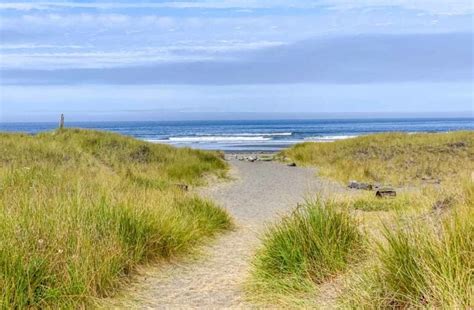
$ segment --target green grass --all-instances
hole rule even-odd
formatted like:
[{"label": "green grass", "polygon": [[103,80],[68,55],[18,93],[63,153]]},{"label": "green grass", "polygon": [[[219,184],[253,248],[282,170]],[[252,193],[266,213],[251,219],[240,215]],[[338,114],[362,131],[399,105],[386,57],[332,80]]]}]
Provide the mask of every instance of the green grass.
[{"label": "green grass", "polygon": [[385,241],[377,243],[376,252],[377,256],[374,262],[362,273],[354,275],[347,286],[347,290],[340,299],[341,306],[355,308],[379,309],[384,308],[437,308],[466,309],[474,306],[474,208],[472,192],[473,188],[472,183],[464,202],[447,214],[440,218],[431,218],[422,222],[418,221],[400,224],[395,228],[385,227],[384,233]]},{"label": "green grass", "polygon": [[474,132],[470,131],[445,133],[419,134],[388,133],[364,136],[330,143],[308,143],[298,144],[289,149],[282,151],[279,157],[286,157],[299,164],[317,166],[321,175],[345,182],[352,180],[389,183],[393,185],[415,184],[425,179],[439,179],[443,182],[458,178],[469,176],[474,167]]},{"label": "green grass", "polygon": [[0,256],[0,308],[75,308],[87,305],[96,297],[111,296],[125,277],[139,264],[152,260],[163,259],[190,251],[194,245],[218,232],[231,227],[231,221],[227,213],[210,202],[179,190],[176,184],[181,183],[192,185],[203,184],[205,175],[225,175],[226,166],[216,153],[197,151],[147,143],[110,133],[71,129],[30,136],[19,134],[0,134]]},{"label": "green grass", "polygon": [[[258,252],[252,277],[250,294],[261,294],[265,298],[289,299],[292,304],[303,304],[308,297],[298,292],[305,291],[310,293],[315,303],[326,298],[317,294],[319,286],[329,282],[335,274],[341,274],[337,282],[340,289],[345,289],[339,297],[337,306],[343,308],[372,309],[439,308],[462,309],[474,307],[474,184],[471,175],[474,169],[474,132],[452,132],[436,134],[409,134],[393,133],[372,135],[331,143],[303,143],[281,152],[278,157],[294,161],[301,165],[316,166],[321,175],[343,182],[351,180],[406,186],[405,191],[399,191],[396,198],[376,198],[373,192],[359,191],[302,209],[271,228],[263,238],[263,248]],[[326,214],[320,206],[327,204],[335,205],[332,210],[346,219],[342,229],[333,224],[332,216],[322,215],[317,222],[311,219],[310,213]],[[359,235],[358,229],[365,233],[360,237],[347,237]],[[360,255],[363,249],[372,255]]]},{"label": "green grass", "polygon": [[254,258],[252,277],[249,289],[251,295],[274,299],[283,296],[289,297],[314,290],[315,286],[344,271],[352,260],[356,259],[363,253],[364,243],[363,234],[359,232],[357,224],[341,206],[330,201],[316,200],[298,208],[289,216],[284,218],[278,223],[269,228],[262,238],[262,247]]}]

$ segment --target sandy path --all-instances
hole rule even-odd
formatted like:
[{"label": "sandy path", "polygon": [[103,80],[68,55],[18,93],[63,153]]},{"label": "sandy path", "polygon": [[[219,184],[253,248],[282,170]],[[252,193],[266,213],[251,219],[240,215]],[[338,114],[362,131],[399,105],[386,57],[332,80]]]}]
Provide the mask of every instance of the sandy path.
[{"label": "sandy path", "polygon": [[127,308],[246,308],[252,307],[245,302],[242,286],[249,272],[249,262],[258,244],[258,234],[265,228],[265,224],[295,207],[297,202],[303,201],[305,196],[321,192],[327,188],[335,189],[316,178],[313,170],[306,168],[290,167],[274,162],[247,162],[231,160],[232,174],[236,180],[228,183],[221,184],[205,189],[202,194],[210,197],[227,209],[235,220],[237,227],[234,231],[225,234],[210,245],[204,247],[203,252],[208,254],[197,261],[166,265],[150,271],[140,279],[128,297]]}]

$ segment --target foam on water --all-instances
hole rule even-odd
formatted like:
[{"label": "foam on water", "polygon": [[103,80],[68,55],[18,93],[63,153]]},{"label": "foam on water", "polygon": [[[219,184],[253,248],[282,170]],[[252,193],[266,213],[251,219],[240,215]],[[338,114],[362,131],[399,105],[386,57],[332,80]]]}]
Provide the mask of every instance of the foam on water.
[{"label": "foam on water", "polygon": [[238,141],[267,141],[273,139],[269,137],[259,136],[196,136],[189,136],[187,137],[170,137],[167,141],[178,142],[217,142]]},{"label": "foam on water", "polygon": [[312,142],[332,142],[338,140],[350,139],[353,138],[358,137],[358,135],[346,135],[336,136],[333,135],[329,136],[324,136],[308,137],[304,138],[304,140]]}]

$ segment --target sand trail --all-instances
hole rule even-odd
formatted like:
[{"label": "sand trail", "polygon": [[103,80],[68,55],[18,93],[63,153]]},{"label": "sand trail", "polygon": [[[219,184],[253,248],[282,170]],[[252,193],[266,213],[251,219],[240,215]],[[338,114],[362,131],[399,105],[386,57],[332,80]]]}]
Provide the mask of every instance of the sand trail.
[{"label": "sand trail", "polygon": [[220,183],[202,190],[202,194],[211,198],[229,211],[236,223],[236,230],[221,235],[209,245],[203,247],[204,257],[194,261],[166,264],[149,270],[137,280],[127,292],[125,308],[143,309],[196,308],[251,308],[251,304],[245,302],[243,286],[248,274],[251,258],[259,244],[258,237],[266,225],[295,207],[298,202],[332,187],[315,177],[314,170],[307,168],[291,167],[275,162],[250,162],[230,160],[231,174],[235,180],[227,183]]}]

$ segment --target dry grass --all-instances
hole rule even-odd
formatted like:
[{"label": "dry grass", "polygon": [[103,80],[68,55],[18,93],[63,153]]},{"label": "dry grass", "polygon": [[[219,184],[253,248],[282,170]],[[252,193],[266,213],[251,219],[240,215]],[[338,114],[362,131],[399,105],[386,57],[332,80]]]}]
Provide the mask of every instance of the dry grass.
[{"label": "dry grass", "polygon": [[[339,210],[347,210],[350,222],[354,223],[354,217],[359,224],[359,230],[365,232],[367,252],[373,254],[356,264],[349,260],[342,268],[337,268],[332,271],[340,274],[343,292],[338,298],[338,307],[375,309],[392,308],[469,308],[474,306],[474,184],[471,176],[474,169],[474,132],[452,132],[439,134],[404,134],[396,133],[372,135],[331,143],[308,143],[300,144],[282,152],[279,156],[288,158],[302,165],[317,166],[320,174],[343,182],[354,180],[409,186],[395,198],[382,199],[374,197],[374,193],[362,191],[349,196],[338,197],[336,201]],[[317,233],[305,231],[300,238],[293,238],[281,231],[287,231],[290,221],[285,220],[264,237],[264,249],[258,254],[255,277],[262,278],[262,274],[275,275],[270,286],[277,285],[278,292],[294,304],[303,304],[308,297],[296,294],[291,290],[282,290],[278,283],[285,279],[290,279],[306,288],[318,292],[318,286],[325,277],[313,277],[302,269],[283,268],[283,274],[268,269],[261,261],[279,261],[284,257],[281,249],[287,249],[287,255],[299,254],[299,261],[308,262],[315,266],[333,261],[323,256],[317,256],[318,250],[300,251]],[[344,234],[335,234],[336,238],[329,238],[331,247],[346,245]],[[324,300],[324,296],[319,296],[316,300]],[[279,240],[276,244],[268,241]],[[346,275],[340,273],[348,269]],[[319,271],[327,270],[318,267]]]},{"label": "dry grass", "polygon": [[441,182],[469,177],[474,168],[474,131],[422,134],[389,133],[365,136],[328,143],[307,143],[299,144],[282,152],[279,157],[287,157],[303,165],[318,166],[321,175],[345,182],[352,180],[387,183],[394,185],[416,184],[423,180],[429,181],[440,180]]},{"label": "dry grass", "polygon": [[387,223],[383,230],[383,239],[374,243],[374,249],[375,257],[362,272],[354,273],[347,281],[346,290],[339,300],[341,307],[374,309],[389,308],[403,309],[408,308],[436,308],[467,309],[474,306],[474,185],[470,183],[465,183],[463,199],[456,202],[441,214],[427,214],[423,217],[412,218],[409,222],[406,218],[393,224]]},{"label": "dry grass", "polygon": [[32,136],[17,134],[0,134],[0,274],[0,308],[47,308],[52,307],[75,308],[89,304],[92,297],[109,296],[117,288],[122,278],[133,270],[136,265],[154,259],[166,258],[186,251],[205,238],[231,226],[229,216],[210,202],[183,192],[176,187],[175,183],[201,184],[205,174],[225,174],[226,164],[214,153],[196,151],[146,143],[114,134],[80,130],[64,130]]}]

